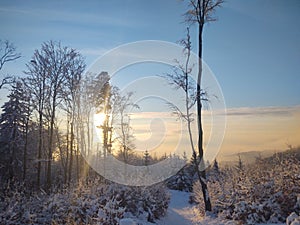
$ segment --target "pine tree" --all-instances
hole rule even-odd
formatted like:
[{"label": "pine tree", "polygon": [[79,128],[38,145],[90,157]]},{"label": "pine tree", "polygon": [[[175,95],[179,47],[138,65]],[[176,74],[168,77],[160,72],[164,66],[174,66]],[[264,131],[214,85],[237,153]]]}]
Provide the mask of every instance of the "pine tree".
[{"label": "pine tree", "polygon": [[4,176],[8,179],[16,178],[20,178],[21,172],[24,168],[23,166],[25,157],[24,156],[24,148],[26,141],[26,135],[28,123],[28,99],[25,91],[21,82],[17,81],[12,87],[10,94],[8,96],[9,100],[2,105],[2,112],[0,120],[0,145],[1,163],[4,170]]},{"label": "pine tree", "polygon": [[147,149],[144,154],[144,160],[145,166],[148,166],[150,161],[150,155]]},{"label": "pine tree", "polygon": [[217,174],[221,173],[220,172],[219,168],[219,164],[217,160],[218,159],[215,159],[213,165],[213,171]]},{"label": "pine tree", "polygon": [[238,165],[237,166],[238,170],[242,170],[241,171],[244,169],[244,165],[242,159],[241,160],[241,156],[242,155],[238,154]]}]

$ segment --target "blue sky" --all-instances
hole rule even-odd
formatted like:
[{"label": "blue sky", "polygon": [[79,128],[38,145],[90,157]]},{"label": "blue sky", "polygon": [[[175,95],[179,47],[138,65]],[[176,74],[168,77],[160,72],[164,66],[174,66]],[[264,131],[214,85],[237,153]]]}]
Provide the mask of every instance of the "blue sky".
[{"label": "blue sky", "polygon": [[[218,21],[206,25],[204,33],[204,45],[203,58],[215,75],[222,89],[228,110],[227,121],[227,128],[220,155],[225,155],[243,151],[260,150],[274,150],[285,149],[287,143],[295,146],[299,145],[300,97],[300,0],[227,0],[222,7],[217,10]],[[186,3],[179,0],[119,0],[67,1],[1,0],[0,5],[0,39],[7,39],[14,43],[23,56],[18,61],[9,64],[0,72],[2,76],[7,74],[22,75],[26,68],[25,64],[30,61],[35,49],[40,49],[42,43],[50,40],[61,41],[63,45],[75,48],[85,57],[87,66],[92,65],[95,60],[109,50],[123,44],[145,40],[157,40],[175,43],[185,37],[186,25],[182,16],[187,9]],[[140,65],[133,67],[128,67],[123,72],[131,73],[136,72],[135,79],[141,74],[150,75],[151,69],[148,65]],[[193,50],[197,53],[196,36],[196,27],[192,27],[191,31]],[[1,106],[8,91],[0,90],[0,104]],[[144,128],[151,129],[151,124],[139,124]],[[164,146],[164,151],[172,149]],[[173,138],[166,140],[173,143]],[[151,114],[151,118],[156,118]]]},{"label": "blue sky", "polygon": [[[216,76],[223,90],[228,108],[239,107],[292,106],[300,105],[300,1],[258,0],[248,1],[228,0],[217,12],[218,21],[207,25],[204,34],[204,59]],[[5,1],[0,2],[0,13],[1,39],[7,39],[14,43],[22,54],[22,58],[14,63],[8,64],[1,73],[1,75],[8,73],[21,74],[26,69],[25,63],[29,61],[35,49],[39,49],[42,43],[49,40],[60,40],[62,44],[78,49],[86,59],[88,66],[109,49],[130,42],[144,40],[160,40],[172,42],[176,42],[184,37],[185,27],[182,15],[186,9],[186,5],[183,1],[171,0],[163,1],[159,0],[149,1],[131,0],[117,1],[12,1]],[[195,42],[196,27],[192,27],[192,37]],[[197,47],[194,43],[194,52]]]}]

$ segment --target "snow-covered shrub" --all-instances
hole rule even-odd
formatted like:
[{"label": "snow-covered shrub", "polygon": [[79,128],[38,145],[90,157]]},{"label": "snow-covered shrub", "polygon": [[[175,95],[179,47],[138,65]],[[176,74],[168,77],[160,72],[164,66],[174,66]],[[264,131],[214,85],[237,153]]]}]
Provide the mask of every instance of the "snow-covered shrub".
[{"label": "snow-covered shrub", "polygon": [[0,205],[0,224],[17,224],[85,224],[118,225],[126,212],[132,215],[147,217],[149,221],[153,221],[165,215],[169,201],[169,197],[163,185],[156,185],[149,187],[132,187],[119,185],[106,182],[106,184],[98,180],[88,183],[80,183],[75,187],[71,187],[60,190],[53,193],[47,194],[43,192],[39,193],[26,193],[24,188],[8,190],[4,193],[0,193],[1,200]]},{"label": "snow-covered shrub", "polygon": [[148,221],[153,221],[154,219],[158,219],[166,214],[170,198],[166,190],[163,185],[158,184],[153,186],[144,188],[142,191],[142,196],[146,197],[144,203],[144,210],[149,213],[148,214]]},{"label": "snow-covered shrub", "polygon": [[300,216],[299,216],[294,212],[292,212],[287,218],[286,220],[286,224],[289,225],[298,225],[298,222],[300,225]]},{"label": "snow-covered shrub", "polygon": [[193,183],[194,181],[195,169],[193,164],[189,163],[180,170],[173,176],[169,178],[166,182],[167,187],[173,190],[177,190],[191,192],[192,190]]},{"label": "snow-covered shrub", "polygon": [[[208,190],[209,190],[214,213],[222,217],[239,221],[249,224],[264,223],[270,222],[275,223],[284,222],[288,215],[294,211],[299,214],[300,174],[300,163],[298,159],[294,157],[283,157],[279,158],[275,156],[267,159],[262,159],[254,164],[246,166],[242,168],[226,168],[221,170],[217,179],[208,176]],[[198,209],[204,213],[202,191],[199,182],[196,182],[193,187],[193,198],[200,204]]]},{"label": "snow-covered shrub", "polygon": [[104,225],[119,224],[120,220],[123,216],[123,214],[125,210],[125,208],[120,207],[120,201],[118,201],[114,198],[108,200],[103,208],[99,208],[98,215],[98,219],[96,219]]},{"label": "snow-covered shrub", "polygon": [[121,206],[124,206],[126,208],[126,212],[128,212],[137,217],[144,215],[146,216],[148,221],[153,221],[165,215],[168,207],[170,197],[169,196],[164,185],[160,184],[157,184],[152,186],[146,187],[134,187],[115,185],[120,187],[114,188],[116,199],[121,200]]}]

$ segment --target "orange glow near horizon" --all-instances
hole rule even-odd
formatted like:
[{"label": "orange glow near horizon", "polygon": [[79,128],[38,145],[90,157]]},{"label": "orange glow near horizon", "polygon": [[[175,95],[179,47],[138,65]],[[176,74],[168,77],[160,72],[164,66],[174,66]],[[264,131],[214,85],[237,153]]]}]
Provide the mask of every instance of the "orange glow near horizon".
[{"label": "orange glow near horizon", "polygon": [[220,158],[227,157],[234,153],[253,151],[271,151],[275,152],[282,151],[288,148],[287,144],[295,147],[300,145],[300,107],[291,107],[289,108],[272,108],[264,109],[260,108],[229,110],[229,114],[227,117],[227,128],[220,154]]},{"label": "orange glow near horizon", "polygon": [[[227,126],[222,146],[217,157],[222,160],[231,155],[237,153],[251,151],[263,151],[267,150],[280,151],[287,149],[287,144],[297,147],[300,143],[300,107],[291,107],[283,108],[268,107],[266,108],[246,108],[228,109],[227,114]],[[131,123],[137,143],[137,151],[147,150],[159,156],[165,154],[175,153],[181,155],[187,148],[191,149],[187,134],[186,124],[179,122],[176,118],[169,113],[163,112],[144,112],[140,113],[132,114],[132,118]],[[209,120],[206,120],[204,115],[204,138],[206,144],[210,135],[210,127]],[[194,141],[197,140],[194,132]],[[181,144],[177,141],[181,138]],[[214,137],[212,132],[212,139]]]},{"label": "orange glow near horizon", "polygon": [[[277,152],[287,149],[287,145],[300,146],[300,106],[296,107],[281,107],[251,108],[239,108],[227,110],[227,124],[223,142],[217,157],[220,160],[237,160],[232,158],[232,154],[254,151],[272,151]],[[142,153],[147,150],[152,155],[160,156],[174,154],[182,156],[185,152],[189,158],[191,155],[191,147],[185,122],[179,120],[169,112],[141,112],[131,114],[131,126],[134,137],[134,143],[136,147],[135,152]],[[214,138],[214,134],[211,132],[210,117],[204,113],[203,119],[204,141],[204,145],[208,143],[209,138]],[[95,122],[98,126],[103,123],[106,115],[102,114],[95,114]],[[196,124],[192,124],[194,143],[198,142],[197,141],[196,129],[197,130]],[[115,151],[119,149],[116,142],[113,144]],[[98,129],[98,135],[101,135],[100,129]]]}]

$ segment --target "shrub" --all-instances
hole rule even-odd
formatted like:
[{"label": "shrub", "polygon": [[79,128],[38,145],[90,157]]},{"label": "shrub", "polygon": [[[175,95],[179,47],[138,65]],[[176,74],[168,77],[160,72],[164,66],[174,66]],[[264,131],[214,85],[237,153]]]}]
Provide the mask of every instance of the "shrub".
[{"label": "shrub", "polygon": [[108,225],[119,224],[120,219],[123,218],[125,213],[129,213],[136,216],[143,216],[147,217],[149,221],[153,221],[165,215],[169,201],[169,197],[163,185],[160,184],[149,187],[132,187],[109,183],[104,183],[98,180],[86,184],[81,182],[78,186],[71,188],[67,188],[48,194],[43,192],[32,194],[25,193],[25,189],[14,189],[1,194],[3,200],[0,204],[0,224],[93,224],[99,224]]},{"label": "shrub", "polygon": [[[298,202],[300,191],[300,161],[294,157],[281,158],[271,157],[272,158],[258,160],[255,164],[246,166],[242,169],[236,168],[226,168],[221,171],[217,179],[210,177],[208,179],[208,186],[210,193],[214,213],[224,218],[231,219],[245,223],[250,224],[272,222],[272,223],[285,222],[286,218],[294,211],[299,214],[300,207]],[[195,201],[199,203],[199,211],[204,213],[202,205],[203,200],[201,188],[199,182],[196,182],[193,187],[193,197]]]}]

